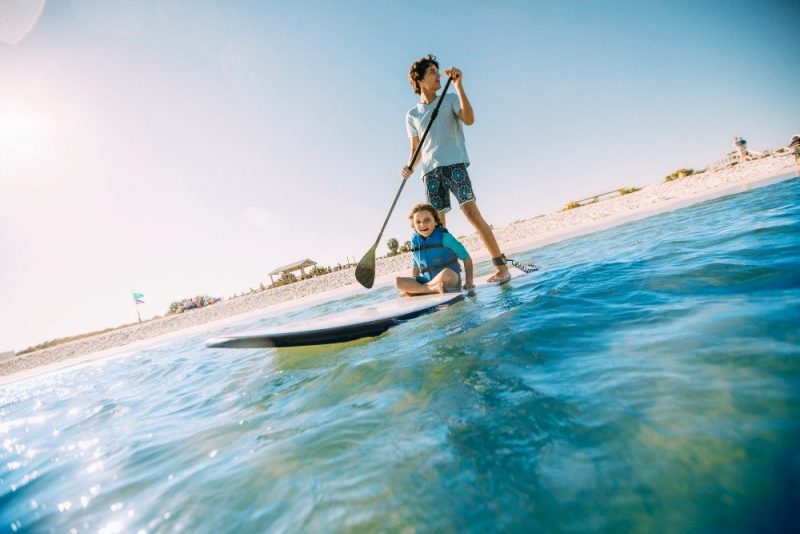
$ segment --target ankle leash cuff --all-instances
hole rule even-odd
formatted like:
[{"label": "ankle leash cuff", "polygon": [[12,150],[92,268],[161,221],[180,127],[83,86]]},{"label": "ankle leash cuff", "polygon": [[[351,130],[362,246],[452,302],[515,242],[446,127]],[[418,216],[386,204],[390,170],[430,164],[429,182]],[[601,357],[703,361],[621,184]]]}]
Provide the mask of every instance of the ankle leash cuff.
[{"label": "ankle leash cuff", "polygon": [[504,265],[508,263],[526,273],[530,273],[539,270],[539,267],[533,264],[528,264],[522,263],[517,261],[512,258],[506,258],[504,254],[501,254],[501,256],[492,258],[492,263],[496,266],[500,266]]}]

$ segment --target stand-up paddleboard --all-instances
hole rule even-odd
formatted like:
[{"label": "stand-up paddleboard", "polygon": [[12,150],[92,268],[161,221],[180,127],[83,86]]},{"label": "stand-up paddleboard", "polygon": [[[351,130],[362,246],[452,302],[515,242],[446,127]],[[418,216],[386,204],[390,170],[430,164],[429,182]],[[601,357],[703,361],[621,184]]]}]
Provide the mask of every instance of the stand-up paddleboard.
[{"label": "stand-up paddleboard", "polygon": [[[403,297],[326,316],[277,326],[271,328],[209,339],[206,345],[210,347],[239,348],[288,347],[315,345],[345,342],[367,337],[377,336],[399,323],[430,312],[463,299],[468,292],[457,291],[449,293]],[[477,283],[475,288],[500,285],[495,283]]]}]

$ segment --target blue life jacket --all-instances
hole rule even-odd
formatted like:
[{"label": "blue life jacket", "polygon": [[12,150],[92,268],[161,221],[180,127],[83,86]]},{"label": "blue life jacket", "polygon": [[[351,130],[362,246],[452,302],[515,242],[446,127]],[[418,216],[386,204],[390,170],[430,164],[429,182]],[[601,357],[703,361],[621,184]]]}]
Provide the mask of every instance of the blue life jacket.
[{"label": "blue life jacket", "polygon": [[417,265],[420,271],[420,275],[429,281],[439,274],[443,269],[448,267],[457,273],[461,273],[461,267],[459,263],[457,255],[450,249],[442,244],[443,237],[447,230],[441,227],[436,227],[429,237],[425,238],[415,232],[411,240],[412,246],[413,258]]}]

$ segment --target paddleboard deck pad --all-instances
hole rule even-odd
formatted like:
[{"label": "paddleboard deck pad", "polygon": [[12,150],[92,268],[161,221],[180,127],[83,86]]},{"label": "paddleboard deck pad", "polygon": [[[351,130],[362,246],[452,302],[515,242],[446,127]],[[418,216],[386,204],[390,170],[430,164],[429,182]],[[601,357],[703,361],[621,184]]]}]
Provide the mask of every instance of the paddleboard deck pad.
[{"label": "paddleboard deck pad", "polygon": [[[459,291],[448,293],[403,297],[326,316],[233,335],[212,338],[207,341],[207,346],[218,348],[243,348],[294,347],[347,342],[362,338],[378,336],[397,324],[433,311],[463,299],[469,293]],[[476,285],[476,289],[500,284],[484,282]]]}]

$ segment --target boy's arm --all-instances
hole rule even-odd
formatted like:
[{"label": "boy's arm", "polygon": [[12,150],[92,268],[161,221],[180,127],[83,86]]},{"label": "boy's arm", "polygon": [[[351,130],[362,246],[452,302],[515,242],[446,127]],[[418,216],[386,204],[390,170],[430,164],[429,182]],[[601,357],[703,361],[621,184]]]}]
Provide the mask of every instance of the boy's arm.
[{"label": "boy's arm", "polygon": [[452,79],[460,102],[461,110],[458,115],[461,121],[466,125],[472,125],[474,122],[474,111],[463,87],[463,76],[461,71],[453,66],[444,72]]},{"label": "boy's arm", "polygon": [[402,177],[405,179],[409,178],[413,173],[413,167],[415,163],[410,161],[414,154],[420,141],[418,137],[414,137],[410,140],[411,144],[410,151],[408,159],[410,163],[408,165],[404,166],[401,172]]},{"label": "boy's arm", "polygon": [[442,236],[442,244],[454,252],[459,259],[464,263],[465,278],[463,288],[466,289],[470,289],[474,288],[473,273],[473,262],[468,252],[461,242],[448,232]]}]

